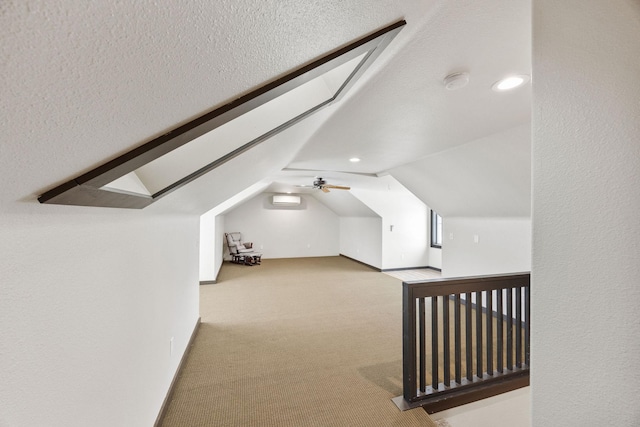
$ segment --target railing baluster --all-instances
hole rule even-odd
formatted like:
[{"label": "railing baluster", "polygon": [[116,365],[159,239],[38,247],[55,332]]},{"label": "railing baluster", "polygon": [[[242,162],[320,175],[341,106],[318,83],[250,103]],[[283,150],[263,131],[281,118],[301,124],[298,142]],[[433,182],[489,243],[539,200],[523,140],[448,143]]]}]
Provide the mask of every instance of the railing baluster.
[{"label": "railing baluster", "polygon": [[419,328],[419,368],[420,372],[419,379],[419,387],[423,394],[426,390],[426,323],[425,302],[425,298],[419,298],[418,318]]},{"label": "railing baluster", "polygon": [[482,320],[482,291],[475,292],[476,300],[476,364],[477,362],[476,368],[477,378],[483,378],[483,343]]},{"label": "railing baluster", "polygon": [[507,291],[507,367],[509,370],[513,370],[513,295],[512,288],[508,288]]},{"label": "railing baluster", "polygon": [[490,290],[486,292],[487,303],[485,320],[486,322],[486,353],[487,367],[486,371],[488,375],[493,376],[493,291]]},{"label": "railing baluster", "polygon": [[503,357],[504,346],[503,339],[503,324],[504,320],[503,311],[503,290],[498,288],[497,293],[496,311],[497,313],[497,332],[496,330],[497,338],[497,369],[499,373],[503,373],[504,370],[503,367],[504,362]]},{"label": "railing baluster", "polygon": [[525,322],[526,327],[525,332],[525,363],[529,368],[530,364],[530,288],[531,287],[527,286],[524,291],[525,291]]},{"label": "railing baluster", "polygon": [[443,356],[444,360],[443,361],[444,365],[443,366],[444,370],[443,375],[443,382],[446,387],[450,387],[451,368],[450,367],[450,328],[449,309],[450,299],[448,295],[443,297]]},{"label": "railing baluster", "polygon": [[461,364],[461,298],[460,294],[456,294],[455,297],[454,313],[455,333],[455,379],[456,383],[460,384],[462,379]]},{"label": "railing baluster", "polygon": [[517,286],[516,291],[516,350],[515,363],[518,368],[520,368],[522,364],[522,288]]},{"label": "railing baluster", "polygon": [[465,350],[466,364],[466,374],[467,380],[472,381],[473,379],[473,369],[472,362],[473,364],[472,345],[472,304],[471,293],[466,293],[465,296],[466,305],[465,306],[465,324],[466,346]]},{"label": "railing baluster", "polygon": [[[505,391],[505,386],[511,390],[528,384],[530,356],[530,276],[525,273],[468,278],[441,279],[431,282],[403,282],[403,395],[392,400],[402,409],[409,407],[423,406],[436,412],[467,402],[470,393],[488,390],[492,393]],[[427,309],[431,312],[431,332],[428,328]],[[431,341],[430,349],[427,341],[430,337]]]},{"label": "railing baluster", "polygon": [[439,382],[438,355],[439,351],[438,346],[439,337],[438,328],[438,296],[431,297],[432,305],[432,373],[431,371],[432,379],[432,385],[433,389],[437,391]]},{"label": "railing baluster", "polygon": [[416,388],[418,384],[417,371],[418,366],[416,345],[417,325],[417,302],[409,285],[405,281],[403,284],[403,400],[409,402],[414,401],[417,397],[417,393]]}]

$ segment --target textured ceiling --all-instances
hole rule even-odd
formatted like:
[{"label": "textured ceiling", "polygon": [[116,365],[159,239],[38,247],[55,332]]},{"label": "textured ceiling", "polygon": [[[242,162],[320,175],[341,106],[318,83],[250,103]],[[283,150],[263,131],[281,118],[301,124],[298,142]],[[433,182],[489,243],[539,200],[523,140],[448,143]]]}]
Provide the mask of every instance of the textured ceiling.
[{"label": "textured ceiling", "polygon": [[[2,154],[15,157],[15,182],[3,190],[10,199],[34,202],[37,195],[138,146],[175,127],[362,36],[403,18],[409,23],[344,99],[217,170],[159,201],[157,209],[177,208],[201,214],[262,179],[277,180],[282,168],[381,173],[474,141],[485,141],[486,157],[509,156],[510,152],[492,152],[501,144],[490,144],[492,136],[529,123],[530,86],[503,95],[490,91],[491,84],[507,73],[530,73],[530,2],[521,0],[455,1],[330,0],[313,2],[228,0],[215,2],[115,1],[94,3],[9,0],[0,4],[0,57],[3,75],[0,114],[3,120]],[[441,80],[452,71],[469,71],[471,83],[458,91],[445,91]],[[507,214],[502,208],[471,205],[449,209],[459,215],[479,210],[485,215]],[[458,170],[460,186],[474,177]],[[447,211],[448,198],[432,201]],[[347,158],[356,155],[364,160],[357,164],[348,163]],[[527,184],[518,181],[513,188],[517,192]]]}]

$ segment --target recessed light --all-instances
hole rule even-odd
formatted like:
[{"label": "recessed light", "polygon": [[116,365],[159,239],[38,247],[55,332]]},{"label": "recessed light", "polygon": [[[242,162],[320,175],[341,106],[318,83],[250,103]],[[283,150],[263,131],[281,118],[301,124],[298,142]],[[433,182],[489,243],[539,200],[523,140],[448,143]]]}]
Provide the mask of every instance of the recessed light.
[{"label": "recessed light", "polygon": [[510,90],[518,87],[528,82],[531,78],[527,75],[515,75],[511,76],[508,76],[500,80],[493,84],[492,89],[499,92],[504,91]]},{"label": "recessed light", "polygon": [[352,157],[354,158],[350,158],[349,161],[353,163],[356,163],[361,161],[361,159],[356,157]]}]

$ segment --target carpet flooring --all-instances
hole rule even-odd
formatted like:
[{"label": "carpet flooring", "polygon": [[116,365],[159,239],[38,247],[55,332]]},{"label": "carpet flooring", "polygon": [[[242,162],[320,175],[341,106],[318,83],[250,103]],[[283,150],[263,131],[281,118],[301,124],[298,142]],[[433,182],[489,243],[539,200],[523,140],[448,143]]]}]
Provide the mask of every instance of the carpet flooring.
[{"label": "carpet flooring", "polygon": [[224,263],[216,284],[200,286],[202,323],[180,377],[177,382],[162,425],[166,427],[177,426],[436,426],[423,409],[400,412],[390,399],[402,394],[402,330],[401,281],[343,257],[262,260],[261,266],[246,266]]}]

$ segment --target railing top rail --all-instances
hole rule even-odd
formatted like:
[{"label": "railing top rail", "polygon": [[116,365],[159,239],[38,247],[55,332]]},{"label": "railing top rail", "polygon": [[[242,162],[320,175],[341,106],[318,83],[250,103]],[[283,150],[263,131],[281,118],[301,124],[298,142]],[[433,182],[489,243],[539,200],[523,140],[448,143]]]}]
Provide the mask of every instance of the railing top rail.
[{"label": "railing top rail", "polygon": [[403,287],[405,292],[409,292],[413,297],[417,298],[448,295],[489,290],[502,289],[512,287],[530,287],[530,273],[528,272],[491,275],[451,278],[446,278],[416,281],[407,281],[403,282]]}]

